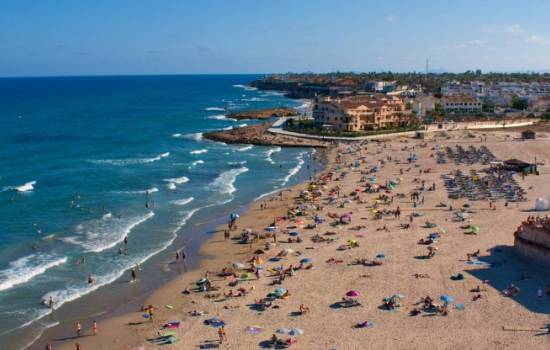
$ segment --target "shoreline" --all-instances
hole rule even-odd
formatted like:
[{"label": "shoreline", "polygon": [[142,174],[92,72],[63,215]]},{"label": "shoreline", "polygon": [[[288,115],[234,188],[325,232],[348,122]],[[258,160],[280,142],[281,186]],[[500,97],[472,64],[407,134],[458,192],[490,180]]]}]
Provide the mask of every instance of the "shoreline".
[{"label": "shoreline", "polygon": [[[211,242],[216,242],[221,234],[219,229],[226,219],[218,218],[210,221],[196,223],[192,230],[197,234],[206,238],[198,245],[196,237],[179,237],[172,243],[177,245],[171,250],[176,250],[178,245],[184,244],[187,257],[185,264],[181,263],[171,267],[169,275],[163,278],[164,282],[160,285],[141,293],[136,299],[130,295],[122,305],[110,310],[92,314],[87,313],[81,318],[72,317],[50,328],[46,328],[38,338],[24,349],[26,350],[43,349],[46,343],[53,341],[54,349],[74,349],[74,339],[68,335],[74,334],[74,326],[70,319],[78,320],[83,324],[85,332],[91,333],[87,326],[95,318],[98,322],[100,328],[125,328],[119,323],[120,318],[126,321],[129,317],[135,317],[135,312],[140,306],[149,304],[153,301],[163,299],[166,295],[165,289],[173,292],[176,284],[190,281],[197,277],[197,272],[209,267],[219,265],[226,255],[226,249],[219,250],[212,246]],[[248,213],[253,207],[258,205],[258,197],[263,195],[262,200],[267,200],[274,195],[259,194],[256,198],[251,199],[244,204],[238,204],[233,209],[225,208],[222,212],[228,212]],[[320,171],[323,171],[326,164],[325,149],[321,148],[314,158],[308,157],[303,167],[321,167]],[[157,255],[155,260],[172,259],[170,247]],[[304,178],[294,185],[277,189],[271,192],[289,191],[305,182],[308,178]],[[126,279],[125,274],[120,278],[112,284],[118,285]],[[237,250],[229,253],[231,255],[237,255],[241,253]],[[90,297],[97,301],[99,297],[95,294]],[[196,242],[187,246],[187,240]],[[308,170],[300,176],[307,176]],[[132,294],[129,290],[120,292]],[[155,269],[149,265],[149,270]],[[145,266],[152,263],[148,261]],[[219,222],[212,225],[211,222]],[[109,288],[108,285],[101,288]],[[82,340],[81,345],[86,344]],[[100,289],[99,294],[104,292]],[[213,231],[207,228],[212,227]]]},{"label": "shoreline", "polygon": [[[517,257],[512,248],[514,227],[529,215],[534,195],[549,196],[547,168],[539,175],[516,179],[527,192],[528,201],[506,206],[503,199],[494,202],[498,210],[490,210],[484,201],[473,201],[468,207],[468,224],[475,223],[482,230],[477,236],[464,233],[464,223],[453,220],[453,211],[438,205],[443,201],[457,208],[463,208],[468,199],[449,200],[440,177],[456,167],[453,162],[440,164],[429,154],[435,149],[428,146],[442,143],[449,146],[478,147],[486,145],[499,158],[520,157],[526,152],[533,152],[545,158],[549,157],[548,138],[528,142],[509,140],[504,133],[491,133],[486,142],[470,138],[462,131],[449,140],[430,141],[423,147],[423,141],[402,139],[353,147],[342,145],[336,150],[343,158],[339,165],[329,162],[323,173],[331,172],[336,175],[321,192],[340,186],[342,191],[333,203],[316,202],[323,206],[302,217],[308,223],[313,212],[327,218],[353,212],[353,225],[331,225],[331,220],[323,222],[315,229],[299,228],[303,243],[288,242],[284,232],[274,247],[261,256],[268,271],[262,279],[247,278],[238,283],[251,295],[235,298],[222,296],[231,285],[232,278],[213,276],[213,272],[236,261],[246,262],[253,255],[256,247],[223,240],[221,229],[200,248],[204,258],[198,268],[160,288],[147,300],[156,306],[155,323],[143,319],[138,311],[100,323],[98,336],[80,338],[83,348],[119,350],[134,349],[153,350],[159,347],[147,341],[158,336],[159,326],[170,320],[179,320],[183,323],[175,333],[182,338],[173,345],[166,345],[167,349],[195,348],[201,344],[217,344],[217,329],[203,324],[207,318],[219,317],[225,321],[228,338],[226,349],[253,349],[263,345],[279,327],[298,327],[306,332],[298,337],[298,348],[359,348],[366,342],[377,348],[426,349],[439,345],[448,348],[467,347],[473,343],[480,348],[493,348],[505,344],[515,349],[526,345],[534,350],[547,347],[546,338],[527,332],[507,332],[505,328],[517,326],[536,330],[545,324],[550,303],[535,299],[537,285],[549,279],[546,271]],[[360,198],[350,195],[358,186],[368,188],[369,179],[361,181],[363,166],[353,161],[368,158],[365,169],[380,159],[387,159],[378,171],[379,183],[398,177],[396,192],[406,194],[418,187],[415,177],[421,177],[429,185],[437,183],[438,189],[421,193],[427,197],[417,208],[405,196],[396,198],[396,203],[385,203],[388,209],[400,206],[405,218],[383,217],[377,221],[370,213],[377,194],[365,191]],[[260,210],[257,202],[245,209],[232,236],[238,236],[241,229],[249,227],[258,232],[296,203],[304,203],[296,196],[305,186],[301,182],[284,192],[284,201],[267,200],[269,210]],[[272,266],[295,264],[306,255],[316,265],[310,269],[300,269],[286,278],[283,285],[290,295],[273,301],[274,307],[256,310],[257,301],[278,287],[269,277]],[[447,315],[420,310],[420,317],[411,315],[422,296],[437,297],[448,294],[456,300]],[[418,241],[434,230],[421,224],[428,220],[444,226],[438,243],[439,251],[433,259],[419,258],[427,249]],[[349,290],[357,290],[362,308],[341,308],[335,306]],[[205,270],[211,272],[209,277],[213,285],[222,289],[204,293],[195,290],[193,282],[202,278]],[[402,294],[401,308],[390,312],[380,304],[384,296]],[[516,298],[505,298],[501,291],[513,282],[522,288],[522,295]],[[303,255],[289,253],[278,263],[271,263],[275,254],[287,248],[299,249]],[[417,146],[418,166],[402,160],[409,155],[412,146]],[[412,223],[412,229],[402,229],[413,211],[425,216]],[[353,264],[356,259],[368,259],[380,256],[380,265]],[[467,264],[464,255],[477,250],[479,265]],[[245,331],[251,324],[266,330],[259,335]],[[284,221],[282,229],[300,225],[292,218]],[[482,284],[479,301],[470,293]],[[192,310],[205,311],[206,315],[196,317],[188,314]],[[302,303],[309,308],[306,314],[296,312]],[[357,329],[354,324],[367,322],[373,326]],[[75,344],[69,343],[55,348],[71,350]],[[450,278],[459,272],[464,274],[460,282]],[[325,238],[321,243],[314,240],[318,235]],[[400,175],[399,167],[410,167]],[[358,242],[357,246],[349,248],[350,241]],[[531,279],[519,279],[525,272]],[[181,294],[189,286],[190,294]],[[432,170],[418,173],[418,168]],[[164,308],[165,303],[170,303],[172,308]],[[479,171],[483,165],[472,166]]]}]

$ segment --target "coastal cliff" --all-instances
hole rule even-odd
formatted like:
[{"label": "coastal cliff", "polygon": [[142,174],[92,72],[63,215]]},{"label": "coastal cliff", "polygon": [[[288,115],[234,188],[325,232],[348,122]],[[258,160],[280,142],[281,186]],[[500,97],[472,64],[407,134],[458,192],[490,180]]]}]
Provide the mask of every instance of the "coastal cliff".
[{"label": "coastal cliff", "polygon": [[298,115],[299,113],[296,109],[285,107],[280,108],[273,108],[257,110],[245,111],[237,112],[228,114],[226,117],[230,119],[240,120],[249,119],[259,119],[257,120],[269,119],[273,117],[284,117]]},{"label": "coastal cliff", "polygon": [[273,146],[290,147],[318,147],[323,148],[328,146],[327,142],[316,140],[298,138],[284,135],[268,133],[267,129],[272,125],[269,122],[256,125],[232,129],[232,130],[217,131],[205,133],[204,138],[215,141],[231,144],[247,144]]}]

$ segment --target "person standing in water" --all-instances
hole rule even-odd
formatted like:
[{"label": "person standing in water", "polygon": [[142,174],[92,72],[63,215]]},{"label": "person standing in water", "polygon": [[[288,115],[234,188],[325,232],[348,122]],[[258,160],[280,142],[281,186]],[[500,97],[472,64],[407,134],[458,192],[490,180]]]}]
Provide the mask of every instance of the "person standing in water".
[{"label": "person standing in water", "polygon": [[91,285],[93,284],[95,280],[94,279],[92,275],[90,273],[88,276],[88,284]]},{"label": "person standing in water", "polygon": [[93,320],[92,327],[93,334],[94,336],[97,335],[97,324],[96,320]]},{"label": "person standing in water", "polygon": [[77,337],[81,337],[82,330],[82,326],[80,322],[78,321],[77,321],[75,326],[76,330]]},{"label": "person standing in water", "polygon": [[135,282],[137,278],[137,274],[135,269],[132,269],[131,272],[132,282]]}]

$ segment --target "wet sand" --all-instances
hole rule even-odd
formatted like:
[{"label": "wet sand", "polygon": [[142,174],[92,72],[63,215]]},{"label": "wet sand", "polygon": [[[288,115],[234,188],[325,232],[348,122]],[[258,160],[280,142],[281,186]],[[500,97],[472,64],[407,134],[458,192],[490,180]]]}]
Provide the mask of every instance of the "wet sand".
[{"label": "wet sand", "polygon": [[[234,240],[223,240],[223,227],[201,247],[201,253],[208,257],[195,269],[160,287],[145,303],[156,305],[155,322],[145,320],[139,310],[100,322],[98,335],[52,343],[55,349],[74,349],[77,341],[86,349],[159,349],[147,340],[156,337],[161,325],[171,320],[183,322],[176,331],[179,342],[161,347],[168,349],[194,349],[205,342],[218,340],[217,329],[203,324],[205,319],[218,317],[224,320],[228,340],[223,349],[255,349],[267,346],[266,342],[279,327],[298,327],[305,333],[296,337],[296,349],[361,349],[367,347],[381,349],[493,349],[497,348],[549,349],[550,339],[541,328],[549,321],[550,300],[537,300],[536,289],[550,283],[550,275],[545,268],[519,258],[513,251],[513,231],[531,212],[536,196],[550,198],[550,165],[543,166],[541,176],[515,177],[527,193],[527,201],[505,207],[503,201],[496,202],[497,210],[490,210],[487,201],[471,202],[471,221],[454,222],[452,212],[437,206],[442,201],[456,210],[468,201],[461,199],[452,201],[447,198],[441,175],[457,168],[467,172],[469,168],[481,169],[482,165],[435,164],[434,145],[486,145],[499,159],[517,158],[530,161],[529,157],[550,161],[550,137],[524,142],[505,138],[505,134],[519,136],[515,133],[485,132],[489,139],[481,144],[478,138],[468,138],[464,132],[456,132],[450,140],[428,141],[426,148],[420,148],[420,140],[395,140],[378,144],[369,143],[366,149],[351,153],[343,146],[331,153],[329,167],[337,177],[344,171],[348,173],[343,181],[330,181],[321,198],[322,210],[310,212],[301,218],[306,224],[312,222],[312,215],[317,214],[328,220],[311,230],[298,228],[302,243],[279,243],[262,256],[264,267],[297,265],[305,256],[313,260],[313,270],[299,270],[280,285],[272,286],[268,271],[258,280],[241,281],[238,286],[251,290],[247,296],[228,298],[222,297],[230,288],[230,278],[217,277],[215,272],[237,261],[245,263],[269,240],[259,242],[257,246],[243,245]],[[379,185],[390,179],[400,182],[393,193],[402,193],[406,196],[380,208],[394,210],[398,204],[402,213],[400,219],[387,216],[380,220],[373,220],[372,205],[380,193],[360,193],[361,202],[343,196],[364,185],[360,171],[389,156],[393,157],[375,174]],[[255,202],[238,221],[238,229],[230,233],[237,237],[245,227],[261,233],[276,216],[284,216],[306,184],[301,184],[285,192],[283,201],[267,199],[268,209],[261,210]],[[437,301],[442,294],[452,295],[456,304],[464,304],[463,311],[451,307],[447,316],[423,312],[417,316],[408,315],[420,298],[429,295]],[[422,225],[427,219],[446,229],[437,242],[438,252],[431,260],[414,258],[426,254],[426,246],[417,244],[418,240],[435,231]],[[254,301],[264,297],[278,287],[286,288],[291,295],[286,299],[277,299],[272,307],[260,312],[255,310]],[[436,184],[436,191],[424,192],[425,202],[414,209],[408,195],[422,180],[428,185]],[[350,290],[358,290],[361,307],[338,308],[336,304]],[[195,292],[194,282],[203,277],[206,270],[219,291]],[[403,295],[402,306],[393,312],[382,308],[382,299],[398,293]],[[352,222],[347,225],[330,226],[329,212],[340,214],[353,212]],[[381,266],[349,265],[356,258],[374,259],[380,252],[385,255]],[[335,153],[343,155],[343,164],[349,164],[364,155],[368,161],[358,169],[335,165]],[[512,282],[521,288],[521,294],[513,299],[502,296],[501,291]],[[341,187],[340,196],[334,205],[326,204],[327,191],[337,185]],[[277,262],[268,261],[285,247],[301,252],[300,256],[292,254]],[[468,266],[465,254],[480,250],[479,260],[488,264]],[[479,235],[468,235],[460,226],[472,223],[480,225]],[[418,157],[417,166],[405,164],[413,144]],[[335,239],[332,243],[314,243],[310,238],[316,234]],[[401,229],[413,211],[425,214],[414,219],[410,229]],[[245,332],[246,326],[260,326],[264,331],[255,335]],[[473,302],[471,288],[482,287],[481,299]],[[337,250],[349,240],[357,240],[359,247]],[[354,324],[371,321],[373,328],[354,329]],[[303,315],[297,314],[301,303],[311,310]],[[199,317],[188,315],[193,309],[208,313]],[[464,274],[464,280],[456,281],[449,278],[458,273]],[[278,233],[278,241],[286,240],[288,236]],[[525,330],[521,331],[505,331],[502,327]],[[426,278],[415,278],[416,273],[430,276]],[[327,263],[332,257],[342,263]],[[190,288],[190,294],[181,294],[185,288]],[[283,227],[294,226],[285,220]],[[220,294],[210,299],[204,295]],[[389,231],[377,230],[385,225]],[[432,171],[419,174],[420,169]],[[323,235],[330,231],[336,235]]]}]

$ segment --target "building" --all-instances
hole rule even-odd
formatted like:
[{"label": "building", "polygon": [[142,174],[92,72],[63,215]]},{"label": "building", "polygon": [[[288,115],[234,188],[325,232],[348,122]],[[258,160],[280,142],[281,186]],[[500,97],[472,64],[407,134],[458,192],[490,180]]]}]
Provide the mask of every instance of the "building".
[{"label": "building", "polygon": [[460,95],[453,95],[443,96],[441,99],[441,106],[445,112],[455,114],[477,114],[482,112],[482,105],[480,101],[476,98],[470,95],[466,94]]},{"label": "building", "polygon": [[365,87],[367,91],[383,92],[385,93],[393,91],[396,89],[396,81],[374,81],[367,83],[366,87]]},{"label": "building", "polygon": [[356,95],[344,98],[335,98],[315,99],[312,113],[316,123],[325,128],[330,128],[334,130],[347,131],[360,131],[377,129],[405,125],[409,123],[412,111],[407,109],[405,104],[401,98],[395,96],[375,95]]},{"label": "building", "polygon": [[539,262],[547,266],[550,266],[550,219],[546,218],[530,217],[514,232],[514,247],[517,252],[527,259]]}]

